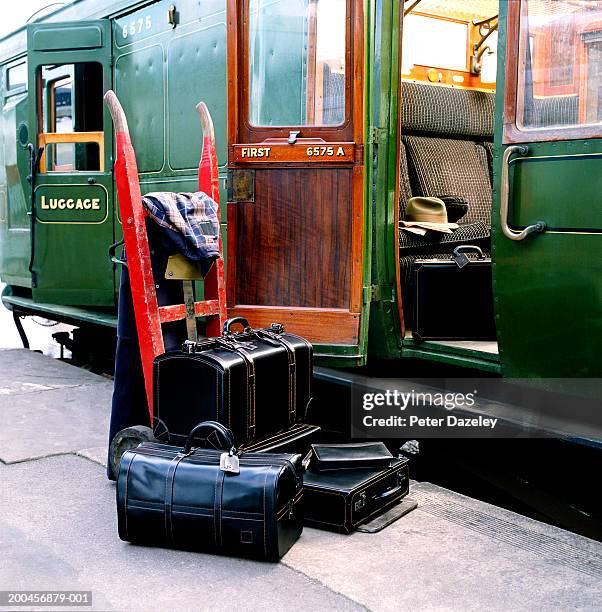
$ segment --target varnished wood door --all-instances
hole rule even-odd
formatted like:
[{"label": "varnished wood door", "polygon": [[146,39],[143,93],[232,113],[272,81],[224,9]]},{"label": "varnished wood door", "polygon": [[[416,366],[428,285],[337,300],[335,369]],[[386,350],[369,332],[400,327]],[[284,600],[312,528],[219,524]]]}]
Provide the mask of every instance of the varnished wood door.
[{"label": "varnished wood door", "polygon": [[228,210],[227,271],[229,312],[234,316],[245,316],[255,327],[281,321],[289,331],[306,336],[324,353],[356,356],[360,344],[362,308],[362,267],[364,243],[363,161],[363,3],[356,0],[253,0],[237,2],[229,1],[228,69],[229,73],[229,160],[231,195]]}]

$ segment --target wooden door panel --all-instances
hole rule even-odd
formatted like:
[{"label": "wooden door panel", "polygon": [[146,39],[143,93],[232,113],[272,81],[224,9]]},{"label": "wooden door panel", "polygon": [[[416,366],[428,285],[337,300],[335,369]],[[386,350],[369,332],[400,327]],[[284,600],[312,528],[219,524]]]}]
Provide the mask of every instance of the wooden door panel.
[{"label": "wooden door panel", "polygon": [[311,168],[307,169],[266,169],[256,171],[256,202],[236,204],[236,234],[237,272],[233,299],[235,304],[324,308],[350,308],[350,275],[352,182],[352,169]]}]

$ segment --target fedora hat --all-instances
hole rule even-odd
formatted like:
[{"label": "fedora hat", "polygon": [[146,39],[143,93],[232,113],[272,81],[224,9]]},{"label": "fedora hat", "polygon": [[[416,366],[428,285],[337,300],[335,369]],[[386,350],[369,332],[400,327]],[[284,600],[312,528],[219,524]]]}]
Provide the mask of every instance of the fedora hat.
[{"label": "fedora hat", "polygon": [[411,197],[407,202],[405,218],[402,223],[407,229],[418,228],[446,233],[450,233],[459,227],[456,223],[449,223],[446,206],[443,200],[435,197]]}]

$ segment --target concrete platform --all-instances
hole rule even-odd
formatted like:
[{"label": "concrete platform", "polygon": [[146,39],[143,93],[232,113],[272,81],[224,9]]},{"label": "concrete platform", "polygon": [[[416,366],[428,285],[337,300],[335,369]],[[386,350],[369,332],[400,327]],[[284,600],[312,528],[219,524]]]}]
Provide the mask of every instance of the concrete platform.
[{"label": "concrete platform", "polygon": [[357,533],[346,536],[308,529],[282,562],[275,565],[208,555],[132,546],[119,540],[116,529],[114,485],[106,480],[103,466],[112,382],[49,358],[21,350],[0,351],[0,413],[3,418],[0,440],[0,590],[17,589],[93,590],[93,610],[103,610],[375,610],[598,610],[602,599],[602,544],[457,494],[428,483],[415,483],[410,494],[418,500],[419,508],[378,534]]}]

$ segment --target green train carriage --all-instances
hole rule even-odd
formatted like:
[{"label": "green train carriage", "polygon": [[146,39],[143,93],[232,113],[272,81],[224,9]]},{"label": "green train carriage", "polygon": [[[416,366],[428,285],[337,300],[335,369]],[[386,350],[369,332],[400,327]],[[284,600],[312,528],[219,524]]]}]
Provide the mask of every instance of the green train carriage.
[{"label": "green train carriage", "polygon": [[[194,191],[200,132],[194,109],[198,99],[206,100],[216,126],[222,193],[229,310],[259,326],[276,320],[313,341],[320,364],[357,367],[375,359],[388,360],[397,376],[404,376],[410,360],[428,374],[435,362],[507,377],[596,377],[602,369],[602,205],[602,107],[598,83],[602,62],[602,11],[592,2],[532,0],[499,2],[492,0],[416,1],[354,0],[188,0],[149,2],[82,0],[66,5],[0,41],[2,116],[0,159],[0,277],[6,285],[2,301],[17,314],[39,314],[85,328],[114,327],[119,271],[106,254],[121,234],[113,171],[113,127],[101,97],[108,88],[116,90],[128,117],[143,191]],[[475,311],[492,291],[498,341],[418,341],[412,336],[410,274],[414,260],[450,252],[447,245],[418,246],[399,227],[409,196],[463,196],[469,211],[453,239],[458,244],[479,244],[493,258],[493,286],[474,290]],[[536,228],[525,240],[516,235],[530,226]],[[40,146],[44,152],[37,166],[31,159]],[[488,80],[497,60],[497,84]]]}]

